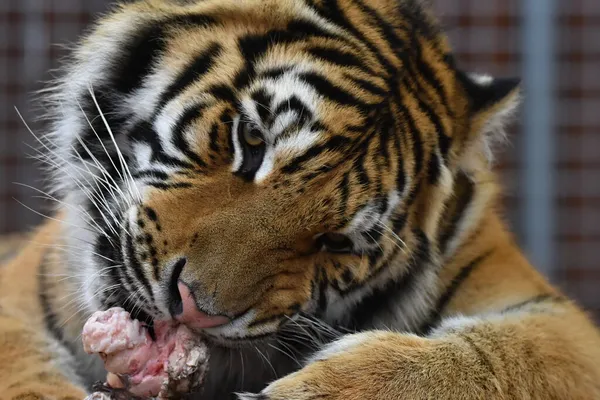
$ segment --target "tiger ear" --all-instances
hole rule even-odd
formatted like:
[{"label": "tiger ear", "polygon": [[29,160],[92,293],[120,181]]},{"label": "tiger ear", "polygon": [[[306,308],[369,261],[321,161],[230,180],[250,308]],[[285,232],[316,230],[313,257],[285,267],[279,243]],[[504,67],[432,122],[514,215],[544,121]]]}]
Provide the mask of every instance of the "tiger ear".
[{"label": "tiger ear", "polygon": [[520,78],[494,78],[490,76],[458,72],[458,77],[466,95],[468,102],[470,123],[469,142],[480,143],[479,150],[483,152],[487,159],[491,162],[493,145],[505,139],[505,127],[512,119],[520,103]]}]

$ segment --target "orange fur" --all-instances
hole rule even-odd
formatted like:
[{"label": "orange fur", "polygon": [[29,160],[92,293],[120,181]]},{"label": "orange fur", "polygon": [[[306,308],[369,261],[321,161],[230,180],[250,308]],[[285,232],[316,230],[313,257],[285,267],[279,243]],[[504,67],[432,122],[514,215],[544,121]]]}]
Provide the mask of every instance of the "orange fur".
[{"label": "orange fur", "polygon": [[[126,39],[161,26],[162,54],[153,64],[172,80],[201,54],[217,44],[211,69],[182,87],[175,102],[179,106],[201,101],[204,107],[175,142],[190,164],[155,186],[147,185],[136,198],[88,224],[87,231],[102,227],[110,245],[91,247],[110,264],[81,280],[87,266],[74,264],[73,232],[79,232],[68,207],[60,207],[52,220],[31,235],[31,242],[0,271],[0,355],[0,392],[0,400],[83,398],[85,385],[72,376],[93,368],[80,353],[79,332],[92,307],[80,297],[106,297],[104,306],[119,304],[141,310],[134,294],[118,299],[120,290],[127,295],[126,284],[115,290],[100,282],[116,267],[146,280],[150,293],[159,293],[171,280],[173,260],[187,258],[179,279],[189,285],[197,301],[207,312],[251,319],[244,333],[250,337],[272,333],[300,312],[326,315],[323,323],[342,323],[331,317],[323,287],[343,296],[384,289],[390,283],[405,283],[388,318],[344,327],[361,331],[324,347],[305,367],[270,384],[258,395],[241,395],[245,399],[300,400],[320,398],[335,400],[422,398],[449,399],[588,399],[600,397],[600,332],[583,312],[550,284],[528,263],[502,221],[498,198],[500,191],[489,163],[490,139],[515,105],[519,88],[511,84],[492,86],[461,75],[452,60],[446,38],[417,0],[384,0],[370,1],[214,0],[182,2],[147,0],[122,6],[101,21],[73,55],[77,73],[96,66],[88,60],[98,55],[126,65]],[[311,69],[314,95],[310,105],[320,133],[309,143],[309,133],[273,156],[271,170],[258,180],[243,179],[231,171],[234,158],[231,115],[240,107],[234,99],[250,101],[266,83],[243,78],[247,63],[239,42],[251,42],[246,57],[255,56],[252,73],[259,76],[290,65]],[[370,249],[340,254],[322,251],[317,238],[321,234],[355,234],[381,236]],[[349,226],[358,213],[388,207],[373,232]],[[317,22],[314,34],[286,30],[300,19]],[[149,111],[124,102],[123,94],[112,102],[132,109],[125,119],[136,120],[134,114]],[[56,174],[58,187],[94,163],[90,161],[69,175]],[[304,126],[283,126],[282,140],[293,138]],[[90,174],[90,192],[112,183]],[[173,126],[186,109],[181,107],[163,117]],[[123,258],[117,249],[129,240],[132,253]],[[343,64],[326,59],[331,52],[348,60]],[[89,122],[101,131],[99,114]],[[266,119],[276,111],[261,103],[265,111]],[[341,14],[355,30],[342,27]],[[69,188],[76,193],[84,178]],[[96,211],[76,204],[79,211]],[[215,22],[199,21],[198,14]]]}]

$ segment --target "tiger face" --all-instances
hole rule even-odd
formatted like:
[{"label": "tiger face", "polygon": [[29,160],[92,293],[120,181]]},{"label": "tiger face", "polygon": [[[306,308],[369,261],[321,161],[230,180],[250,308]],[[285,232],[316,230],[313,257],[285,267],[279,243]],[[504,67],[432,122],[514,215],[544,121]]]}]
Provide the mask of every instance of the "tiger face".
[{"label": "tiger face", "polygon": [[[274,0],[177,2],[148,0],[120,7],[102,20],[78,48],[53,98],[54,133],[51,137],[55,184],[66,206],[67,240],[85,251],[70,254],[70,263],[79,269],[88,310],[122,305],[141,320],[178,319],[228,345],[272,335],[300,315],[309,315],[331,324],[351,325],[361,318],[357,308],[365,297],[403,279],[409,270],[442,257],[443,216],[459,171],[483,166],[482,133],[495,109],[515,90],[515,84],[474,79],[456,69],[443,35],[416,1],[308,1]],[[425,288],[415,287],[412,296],[426,296]]]}]

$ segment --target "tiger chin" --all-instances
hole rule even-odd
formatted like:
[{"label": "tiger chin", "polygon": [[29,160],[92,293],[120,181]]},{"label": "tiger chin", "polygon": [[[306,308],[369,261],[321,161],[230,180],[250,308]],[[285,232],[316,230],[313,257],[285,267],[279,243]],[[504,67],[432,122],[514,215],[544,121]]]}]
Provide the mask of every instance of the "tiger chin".
[{"label": "tiger chin", "polygon": [[[103,367],[81,351],[81,324],[96,310],[121,306],[149,326],[158,319],[183,320],[209,341],[212,352],[210,372],[200,399],[338,400],[413,399],[600,399],[600,332],[582,310],[540,276],[526,260],[503,221],[491,155],[519,102],[519,81],[465,73],[456,64],[447,40],[425,5],[415,0],[226,0],[186,1],[144,0],[117,6],[94,26],[66,62],[63,76],[43,95],[49,111],[50,134],[38,136],[41,161],[49,175],[49,192],[43,194],[57,203],[47,222],[30,234],[29,244],[0,270],[0,399],[83,399],[93,382],[105,378]],[[200,317],[212,322],[194,326]]]}]

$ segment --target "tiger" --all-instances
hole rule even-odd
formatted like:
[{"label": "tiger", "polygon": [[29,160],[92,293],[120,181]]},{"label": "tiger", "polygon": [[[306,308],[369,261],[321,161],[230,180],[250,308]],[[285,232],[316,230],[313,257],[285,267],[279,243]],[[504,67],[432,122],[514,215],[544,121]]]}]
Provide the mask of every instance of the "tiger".
[{"label": "tiger", "polygon": [[[256,400],[497,399],[600,399],[600,333],[590,315],[534,269],[518,245],[503,215],[502,193],[493,158],[516,114],[522,94],[520,80],[465,71],[459,67],[441,23],[424,0],[140,0],[116,5],[93,25],[66,59],[62,75],[41,93],[47,109],[48,134],[33,133],[39,145],[37,156],[47,174],[49,190],[39,192],[55,204],[46,221],[28,234],[24,247],[1,267],[0,287],[0,399],[82,400],[106,375],[101,360],[83,353],[80,334],[85,320],[94,312],[120,306],[152,330],[154,321],[193,316],[212,322],[194,332],[208,342],[212,360],[202,391],[188,398]],[[191,307],[182,307],[184,294],[193,300]]]}]

